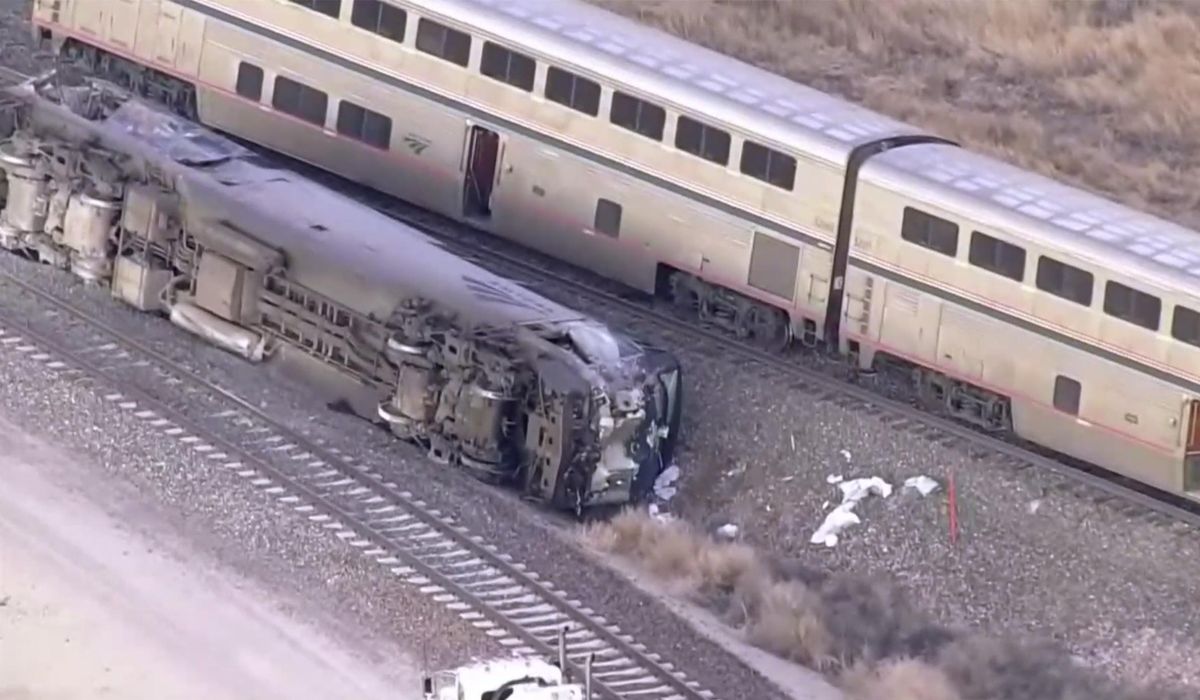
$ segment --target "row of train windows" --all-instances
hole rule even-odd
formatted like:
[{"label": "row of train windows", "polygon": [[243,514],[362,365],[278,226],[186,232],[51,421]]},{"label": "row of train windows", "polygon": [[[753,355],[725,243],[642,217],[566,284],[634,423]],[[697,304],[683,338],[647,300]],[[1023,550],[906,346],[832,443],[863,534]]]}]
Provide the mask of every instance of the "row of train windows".
[{"label": "row of train windows", "polygon": [[[729,164],[732,138],[730,133],[681,115],[676,122],[675,148],[723,167]],[[662,141],[665,132],[666,112],[663,107],[619,91],[614,91],[609,117],[610,123],[656,141]],[[484,41],[480,65],[480,74],[528,92],[533,90],[536,71],[535,59],[489,41]],[[601,86],[595,81],[552,66],[548,70],[544,94],[547,99],[593,117],[599,116]],[[797,163],[795,158],[746,139],[739,164],[740,172],[790,192],[794,186]],[[468,65],[472,37],[468,34],[425,18],[419,18],[415,45],[418,50],[463,67]],[[398,42],[404,42],[408,14],[402,9],[378,0],[354,0],[351,17],[352,25]],[[341,0],[289,0],[335,19],[340,16]]]},{"label": "row of train windows", "polygon": [[[1093,303],[1094,275],[1089,272],[1043,255],[1038,260],[1035,282],[1037,288],[1083,306],[1089,306]],[[967,258],[970,264],[1018,282],[1024,282],[1026,267],[1026,251],[1021,247],[973,230]],[[1103,310],[1106,314],[1157,332],[1161,322],[1162,302],[1158,297],[1109,280],[1105,287]],[[957,224],[907,206],[903,213],[901,235],[904,240],[951,257],[957,256],[959,230]],[[1175,339],[1200,347],[1200,314],[1183,306],[1175,306],[1172,321],[1172,335]]]},{"label": "row of train windows", "polygon": [[[320,127],[325,127],[329,96],[324,92],[282,76],[276,76],[272,99],[272,105],[276,110]],[[338,106],[336,125],[337,133],[381,149],[389,149],[393,121],[388,117],[347,100],[341,100]],[[254,101],[261,101],[264,76],[262,69],[252,64],[242,62],[239,66],[235,88],[238,95]]]},{"label": "row of train windows", "polygon": [[[1091,273],[1043,255],[1039,258],[1035,282],[1037,288],[1081,305],[1090,306],[1093,300],[1094,278]],[[970,264],[1019,282],[1025,281],[1026,252],[1023,248],[973,230],[968,255]],[[1104,310],[1107,314],[1154,331],[1159,330],[1162,304],[1160,298],[1109,280],[1105,290]],[[958,225],[910,207],[905,207],[900,234],[904,240],[951,257],[956,257],[958,246]],[[325,126],[328,101],[327,93],[282,76],[277,76],[271,105],[281,112],[321,127]],[[337,133],[381,149],[389,149],[392,129],[392,118],[346,100],[340,100],[336,123]],[[1185,307],[1175,306],[1172,321],[1172,337],[1200,347],[1200,314]],[[242,61],[236,79],[236,93],[248,99],[261,101],[264,73],[260,67]],[[598,208],[594,230],[615,237],[619,229],[620,207],[602,200]]]},{"label": "row of train windows", "polygon": [[[271,104],[275,109],[312,124],[324,127],[328,105],[327,93],[282,76],[277,76]],[[349,101],[343,99],[339,104],[336,127],[337,133],[383,149],[389,148],[392,123],[390,118]],[[592,230],[612,238],[619,238],[623,208],[617,203],[602,198],[597,201]],[[264,81],[262,68],[242,61],[239,66],[235,90],[240,96],[256,101],[261,100]]]}]

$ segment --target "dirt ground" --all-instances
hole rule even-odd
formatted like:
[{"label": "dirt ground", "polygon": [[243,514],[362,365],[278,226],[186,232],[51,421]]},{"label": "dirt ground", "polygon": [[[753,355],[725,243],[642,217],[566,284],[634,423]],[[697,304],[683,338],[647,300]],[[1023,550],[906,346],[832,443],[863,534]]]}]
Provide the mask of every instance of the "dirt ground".
[{"label": "dirt ground", "polygon": [[590,0],[595,3],[722,52],[923,127],[965,145],[1187,225],[1200,226],[1200,93],[1200,1],[1176,0]]},{"label": "dirt ground", "polygon": [[24,435],[0,416],[0,566],[0,696],[3,700],[90,698],[303,698],[418,698],[421,686],[417,670],[404,658],[377,658],[366,641],[335,638],[301,619],[304,615],[229,571],[208,562],[164,528],[164,523],[138,495],[101,480],[76,456],[63,453]]}]

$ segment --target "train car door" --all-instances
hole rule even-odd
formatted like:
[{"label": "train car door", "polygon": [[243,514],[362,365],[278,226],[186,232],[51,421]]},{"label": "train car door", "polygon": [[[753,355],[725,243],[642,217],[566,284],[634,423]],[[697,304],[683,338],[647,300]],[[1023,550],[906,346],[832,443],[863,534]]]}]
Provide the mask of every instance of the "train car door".
[{"label": "train car door", "polygon": [[1187,404],[1188,424],[1186,434],[1185,454],[1184,459],[1183,490],[1190,495],[1200,495],[1200,399],[1193,399]]},{"label": "train car door", "polygon": [[133,0],[108,0],[107,14],[108,26],[107,35],[109,42],[127,51],[132,51],[135,43],[139,11],[139,4]]},{"label": "train car door", "polygon": [[498,133],[483,126],[471,125],[467,143],[463,201],[464,215],[471,218],[486,219],[491,217],[491,201],[499,159],[499,149],[500,139]]}]

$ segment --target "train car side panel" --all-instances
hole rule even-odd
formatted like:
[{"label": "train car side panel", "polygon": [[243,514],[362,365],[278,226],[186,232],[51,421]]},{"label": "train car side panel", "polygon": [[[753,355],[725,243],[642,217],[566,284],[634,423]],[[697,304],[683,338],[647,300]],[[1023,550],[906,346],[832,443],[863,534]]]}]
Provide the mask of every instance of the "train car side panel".
[{"label": "train car side panel", "polygon": [[[450,125],[463,123],[461,116],[416,99],[398,100],[399,96],[353,74],[349,74],[290,49],[257,42],[254,37],[226,25],[212,23],[203,81],[199,88],[202,120],[213,126],[434,210],[448,212],[461,205],[460,176],[465,126],[453,130]],[[303,85],[332,84],[341,86],[339,92],[321,92],[328,104],[320,124],[280,113],[273,103],[280,76]],[[391,119],[386,150],[337,133],[339,113],[344,100],[373,111],[403,114],[403,119]],[[238,70],[243,61],[261,72],[260,97],[255,102],[254,93],[238,95]]]},{"label": "train car side panel", "polygon": [[1022,385],[1040,389],[1034,397],[1015,397],[1012,405],[1014,432],[1020,437],[1173,493],[1180,493],[1183,485],[1183,450],[1179,440],[1184,402],[1182,392],[1133,372],[1116,368],[1085,353],[1055,348],[1053,352],[1038,353],[1038,358],[1044,365],[1021,364],[1019,368]]},{"label": "train car side panel", "polygon": [[[461,25],[460,18],[422,18],[418,12],[408,12],[404,41],[359,40],[362,32],[349,22],[349,3],[344,3],[341,17],[335,18],[292,4],[254,0],[224,0],[221,8],[303,44],[306,52],[330,51],[355,66],[355,72],[382,70],[407,83],[435,91],[449,99],[558,138],[564,136],[552,128],[564,122],[563,112],[572,110],[534,93],[481,75],[485,42],[509,50],[503,39],[469,32],[470,52],[443,58],[417,49],[423,20],[439,22],[441,26]],[[814,233],[832,238],[843,174],[841,167],[802,156],[797,157],[794,188],[778,189],[738,172],[742,149],[738,141],[715,163],[676,148],[679,110],[667,103],[654,136],[640,135],[609,121],[614,99],[613,89],[604,86],[593,118],[575,112],[566,122],[583,148],[657,176],[688,183],[689,187],[782,221],[802,222],[803,226],[822,227]],[[530,51],[528,57],[537,61],[535,86],[544,88],[547,62],[545,57]],[[737,131],[736,125],[704,124],[729,134]],[[634,98],[650,100],[657,96],[630,94]],[[275,44],[273,40],[260,36],[258,42]],[[603,85],[604,76],[589,76]]]},{"label": "train car side panel", "polygon": [[[647,291],[653,290],[656,263],[646,245],[647,233],[654,230],[657,211],[646,205],[648,193],[636,183],[620,177],[603,177],[586,162],[567,153],[554,151],[534,141],[517,136],[505,136],[504,163],[493,198],[492,212],[486,224],[498,234],[551,255],[576,262],[604,275]],[[575,182],[591,182],[588,188],[575,187]]]}]

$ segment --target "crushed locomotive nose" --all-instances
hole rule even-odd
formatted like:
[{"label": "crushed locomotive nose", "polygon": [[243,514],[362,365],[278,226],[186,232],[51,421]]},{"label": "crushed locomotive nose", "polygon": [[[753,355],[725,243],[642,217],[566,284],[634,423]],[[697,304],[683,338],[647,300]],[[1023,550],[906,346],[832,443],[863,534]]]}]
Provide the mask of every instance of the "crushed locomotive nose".
[{"label": "crushed locomotive nose", "polygon": [[648,497],[657,474],[670,463],[680,426],[682,375],[677,359],[452,254],[433,238],[204,128],[99,80],[66,86],[50,73],[8,90],[11,129],[0,146],[0,168],[7,178],[0,218],[0,245],[107,287],[117,300],[170,322],[251,362],[280,362],[334,397],[333,402],[426,449],[433,460],[463,469],[482,479],[515,487],[531,498],[576,513],[597,505],[620,505]]}]

